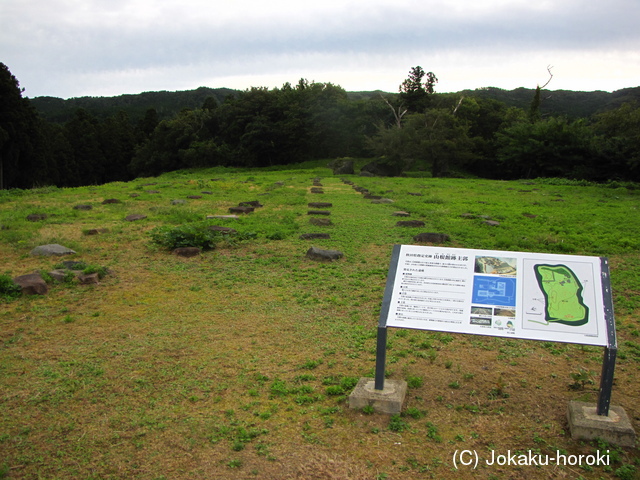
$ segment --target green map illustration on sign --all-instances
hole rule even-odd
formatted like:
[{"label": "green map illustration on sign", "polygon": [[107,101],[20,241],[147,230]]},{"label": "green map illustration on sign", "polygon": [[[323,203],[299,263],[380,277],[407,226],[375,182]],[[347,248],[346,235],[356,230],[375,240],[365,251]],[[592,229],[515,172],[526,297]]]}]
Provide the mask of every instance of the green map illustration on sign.
[{"label": "green map illustration on sign", "polygon": [[589,319],[589,308],[584,304],[582,295],[583,287],[573,271],[565,265],[553,265],[541,264],[534,266],[535,275],[540,288],[544,294],[545,302],[545,320],[550,323],[558,323],[573,326],[580,326],[586,324]]}]

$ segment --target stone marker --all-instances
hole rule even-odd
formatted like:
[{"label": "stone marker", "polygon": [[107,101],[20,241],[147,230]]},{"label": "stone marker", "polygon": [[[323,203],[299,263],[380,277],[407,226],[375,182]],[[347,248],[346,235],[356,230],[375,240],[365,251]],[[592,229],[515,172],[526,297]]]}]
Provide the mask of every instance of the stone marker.
[{"label": "stone marker", "polygon": [[48,218],[48,215],[46,214],[30,214],[25,218],[29,221],[35,222],[44,220]]},{"label": "stone marker", "polygon": [[147,218],[147,216],[142,214],[132,214],[125,217],[126,222],[127,221],[131,221],[129,222],[135,221],[142,220]]},{"label": "stone marker", "polygon": [[96,228],[94,229],[90,229],[85,232],[85,235],[96,235],[106,233],[108,232],[108,229],[104,228]]},{"label": "stone marker", "polygon": [[299,236],[299,238],[304,240],[309,239],[328,239],[330,238],[330,234],[326,233],[307,233]]},{"label": "stone marker", "polygon": [[236,214],[234,213],[243,214],[248,214],[254,212],[255,208],[254,207],[244,206],[239,206],[235,207],[230,207],[229,209],[229,213]]},{"label": "stone marker", "polygon": [[339,259],[343,257],[343,253],[339,251],[335,250],[327,250],[321,249],[317,247],[311,247],[306,254],[307,258],[315,260],[324,261],[326,260],[331,261]]},{"label": "stone marker", "polygon": [[85,285],[92,284],[98,284],[99,282],[99,274],[97,273],[93,273],[87,274],[79,273],[77,277],[80,283]]},{"label": "stone marker", "polygon": [[173,205],[181,205],[186,204],[186,200],[182,199],[174,199],[176,200],[172,200],[171,203]]},{"label": "stone marker", "polygon": [[207,215],[206,219],[220,219],[233,220],[237,220],[239,217],[236,215]]},{"label": "stone marker", "polygon": [[257,200],[256,201],[252,201],[242,202],[239,203],[239,206],[246,207],[260,208],[264,206]]},{"label": "stone marker", "polygon": [[368,406],[372,406],[375,412],[386,414],[397,414],[401,412],[402,406],[407,390],[407,382],[400,380],[392,380],[388,379],[384,381],[384,390],[375,390],[375,381],[373,378],[363,377],[359,381],[355,388],[349,396],[349,407],[355,409],[360,409]]},{"label": "stone marker", "polygon": [[74,205],[73,209],[78,210],[92,210],[92,205],[82,204],[78,205]]},{"label": "stone marker", "polygon": [[189,199],[200,199],[203,197],[200,195],[190,195],[186,197]]},{"label": "stone marker", "polygon": [[330,211],[322,210],[309,210],[308,213],[308,215],[323,215],[327,216],[331,215],[331,213]]},{"label": "stone marker", "polygon": [[449,235],[440,233],[428,233],[424,232],[426,233],[421,233],[413,237],[413,241],[421,243],[439,243],[437,244],[448,242],[450,239]]},{"label": "stone marker", "polygon": [[317,218],[313,217],[308,221],[312,224],[316,226],[329,226],[333,225],[332,221],[330,219],[324,218]]},{"label": "stone marker", "polygon": [[423,196],[423,194],[422,193],[412,192],[408,192],[408,195],[415,196]]},{"label": "stone marker", "polygon": [[76,254],[76,252],[68,248],[58,244],[49,244],[35,247],[30,253],[31,255],[52,256],[60,256],[67,255]]},{"label": "stone marker", "polygon": [[48,286],[39,273],[33,273],[29,274],[23,275],[13,278],[14,283],[18,284],[21,288],[23,294],[30,295],[43,295],[47,294],[48,290]]},{"label": "stone marker", "polygon": [[409,217],[410,215],[410,213],[402,211],[397,211],[393,213],[392,216],[405,217]]},{"label": "stone marker", "polygon": [[332,203],[326,202],[309,202],[308,205],[308,207],[313,208],[329,208],[333,206]]},{"label": "stone marker", "polygon": [[213,231],[217,231],[223,233],[231,234],[235,234],[238,232],[234,229],[229,227],[217,226],[213,225],[208,227],[209,229]]},{"label": "stone marker", "polygon": [[314,187],[312,187],[310,191],[315,194],[323,194],[324,192],[322,188]]},{"label": "stone marker", "polygon": [[364,196],[365,199],[378,200],[382,199],[382,196],[369,194],[370,193],[365,193]]},{"label": "stone marker", "polygon": [[624,409],[618,406],[610,406],[608,416],[603,416],[596,413],[597,408],[595,403],[591,403],[576,401],[570,401],[568,406],[567,415],[571,435],[574,440],[593,440],[599,438],[609,443],[625,447],[633,448],[635,446],[636,434]]},{"label": "stone marker", "polygon": [[179,256],[186,257],[193,257],[198,255],[201,253],[201,249],[198,247],[180,247],[173,250],[172,254]]},{"label": "stone marker", "polygon": [[398,221],[395,226],[404,227],[423,227],[425,226],[425,222],[417,220],[410,220],[406,221]]},{"label": "stone marker", "polygon": [[102,203],[103,204],[118,204],[122,203],[120,200],[113,198],[109,199],[105,199]]},{"label": "stone marker", "polygon": [[370,202],[373,204],[390,204],[394,203],[394,200],[386,198],[381,198],[379,199],[375,199]]}]

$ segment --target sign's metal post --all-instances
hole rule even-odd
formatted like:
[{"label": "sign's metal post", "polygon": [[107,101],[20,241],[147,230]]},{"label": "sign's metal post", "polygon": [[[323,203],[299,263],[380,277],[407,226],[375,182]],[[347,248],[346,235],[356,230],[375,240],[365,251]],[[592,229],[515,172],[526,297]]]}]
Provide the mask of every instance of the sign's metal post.
[{"label": "sign's metal post", "polygon": [[376,362],[375,377],[375,390],[384,390],[385,371],[386,355],[387,330],[386,326],[379,326],[377,332]]},{"label": "sign's metal post", "polygon": [[401,249],[401,245],[397,244],[393,247],[391,258],[381,309],[377,334],[376,360],[375,381],[375,390],[384,390],[385,369],[386,355],[387,331],[387,319],[394,287],[397,268]]},{"label": "sign's metal post", "polygon": [[608,416],[613,382],[617,351],[617,344],[614,311],[613,313],[612,295],[610,277],[608,259],[605,257],[601,257],[601,272],[603,296],[605,318],[607,330],[607,346],[604,351],[602,371],[596,413],[602,416]]},{"label": "sign's metal post", "polygon": [[613,382],[616,357],[617,352],[615,348],[606,347],[604,353],[603,363],[601,375],[599,394],[596,413],[603,416],[608,416]]}]

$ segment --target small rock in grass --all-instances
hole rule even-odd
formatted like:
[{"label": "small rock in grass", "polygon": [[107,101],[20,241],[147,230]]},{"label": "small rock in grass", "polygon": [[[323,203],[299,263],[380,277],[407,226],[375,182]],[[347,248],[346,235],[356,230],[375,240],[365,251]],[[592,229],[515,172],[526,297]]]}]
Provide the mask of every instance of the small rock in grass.
[{"label": "small rock in grass", "polygon": [[425,222],[417,220],[410,220],[406,221],[398,221],[395,226],[404,227],[423,227],[425,226]]},{"label": "small rock in grass", "polygon": [[451,239],[448,234],[426,232],[425,233],[421,233],[413,237],[413,240],[420,243],[434,243],[438,244],[447,242]]},{"label": "small rock in grass", "polygon": [[183,257],[192,257],[196,256],[200,254],[202,250],[198,247],[180,247],[173,250],[172,254]]},{"label": "small rock in grass", "polygon": [[317,247],[312,247],[306,252],[306,257],[314,260],[325,261],[331,261],[339,259],[343,257],[343,253],[337,250],[327,250],[321,249]]},{"label": "small rock in grass", "polygon": [[20,286],[23,294],[30,295],[44,295],[48,293],[48,287],[46,283],[39,273],[34,273],[30,274],[23,275],[13,278],[14,283]]},{"label": "small rock in grass", "polygon": [[67,255],[71,255],[76,253],[75,251],[61,245],[57,244],[49,244],[35,247],[30,253],[32,255],[52,256],[54,255],[58,256]]}]

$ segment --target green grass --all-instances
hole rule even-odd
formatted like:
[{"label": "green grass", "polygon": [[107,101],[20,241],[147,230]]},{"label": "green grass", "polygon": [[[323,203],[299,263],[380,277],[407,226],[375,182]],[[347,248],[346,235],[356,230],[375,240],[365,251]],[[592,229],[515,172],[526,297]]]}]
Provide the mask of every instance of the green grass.
[{"label": "green grass", "polygon": [[[317,163],[296,168],[182,171],[132,182],[68,189],[49,188],[0,194],[0,248],[3,253],[2,276],[52,270],[61,259],[29,256],[30,249],[42,243],[60,243],[79,252],[72,259],[108,271],[96,286],[51,284],[48,296],[0,299],[0,452],[0,473],[8,478],[301,478],[304,472],[324,472],[327,478],[472,478],[452,469],[451,456],[457,448],[515,450],[560,448],[575,454],[591,454],[598,444],[571,441],[564,421],[567,402],[579,398],[595,402],[597,387],[575,373],[599,371],[602,353],[595,347],[395,329],[389,336],[387,378],[405,379],[410,385],[402,415],[390,418],[368,409],[350,410],[347,398],[361,376],[374,376],[377,321],[392,248],[397,243],[411,244],[417,232],[439,232],[451,236],[447,246],[609,256],[620,346],[613,397],[633,419],[640,416],[636,399],[640,336],[640,221],[637,214],[639,190],[545,181],[519,182],[461,179],[347,177],[373,193],[394,200],[393,204],[373,204]],[[152,231],[213,224],[231,227],[247,235],[239,241],[220,241],[196,258],[180,258],[153,242]],[[594,466],[594,479],[629,475],[639,460],[635,450],[621,450],[609,471]],[[208,220],[207,215],[224,215],[240,202],[258,200],[265,206],[236,220]],[[307,202],[330,202],[332,226],[312,226]],[[332,263],[317,263],[304,257],[309,246],[341,250],[345,257]],[[424,228],[396,228],[399,209],[426,223]],[[301,233],[329,232],[330,239],[301,240]],[[314,177],[321,177],[325,194],[309,193]],[[527,478],[549,478],[548,470],[527,470]],[[31,212],[49,215],[38,223],[25,220]],[[148,217],[131,223],[123,219],[136,212]],[[107,228],[106,234],[84,235],[91,228]],[[498,227],[484,224],[484,215],[501,223]],[[106,198],[119,198],[122,204],[102,205]],[[92,210],[73,210],[76,204],[91,204]],[[485,478],[507,474],[484,469]]]}]

